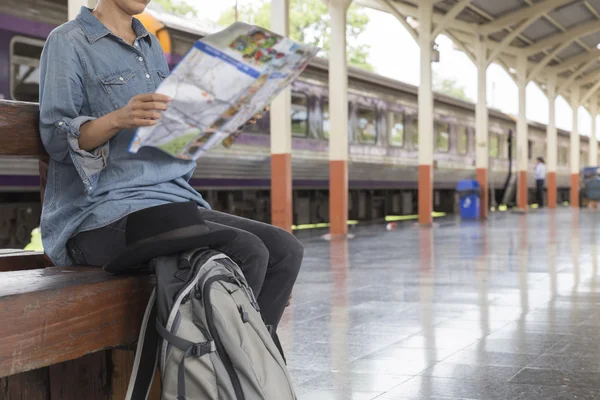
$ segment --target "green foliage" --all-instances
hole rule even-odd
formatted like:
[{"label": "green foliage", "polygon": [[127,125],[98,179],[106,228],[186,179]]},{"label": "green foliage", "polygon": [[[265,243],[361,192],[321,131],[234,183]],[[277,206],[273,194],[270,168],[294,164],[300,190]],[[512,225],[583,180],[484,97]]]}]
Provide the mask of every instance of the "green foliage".
[{"label": "green foliage", "polygon": [[433,91],[440,93],[463,100],[468,101],[473,101],[465,93],[464,87],[460,86],[455,79],[444,78],[440,78],[439,75],[434,72],[433,75]]},{"label": "green foliage", "polygon": [[197,11],[191,6],[182,0],[153,0],[153,2],[157,4],[165,11],[176,15],[183,16],[188,16],[197,17]]},{"label": "green foliage", "polygon": [[[321,0],[290,0],[290,37],[294,40],[304,43],[322,47],[324,55],[328,53],[330,48],[330,20],[327,5]],[[370,46],[358,43],[358,38],[364,31],[370,19],[361,8],[353,5],[348,9],[347,20],[347,58],[349,64],[368,70],[374,70],[368,62]],[[270,1],[263,1],[258,5],[238,5],[238,20],[257,25],[269,29],[271,12]],[[220,15],[219,23],[226,26],[235,22],[235,12],[233,8]]]}]

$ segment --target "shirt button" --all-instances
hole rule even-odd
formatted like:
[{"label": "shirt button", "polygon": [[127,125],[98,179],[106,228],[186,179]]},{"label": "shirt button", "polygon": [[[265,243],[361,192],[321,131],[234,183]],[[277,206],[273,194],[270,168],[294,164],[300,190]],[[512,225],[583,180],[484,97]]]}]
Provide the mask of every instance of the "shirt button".
[{"label": "shirt button", "polygon": [[140,47],[139,46],[137,39],[134,44],[136,47]]},{"label": "shirt button", "polygon": [[139,57],[138,59],[139,61],[143,61],[143,57]]},{"label": "shirt button", "polygon": [[124,81],[124,79],[121,75],[119,78],[120,81]]},{"label": "shirt button", "polygon": [[150,79],[150,76],[151,75],[147,74],[145,75],[147,79]]},{"label": "shirt button", "polygon": [[58,126],[63,126],[64,124],[64,122],[63,121],[59,121],[58,124]]}]

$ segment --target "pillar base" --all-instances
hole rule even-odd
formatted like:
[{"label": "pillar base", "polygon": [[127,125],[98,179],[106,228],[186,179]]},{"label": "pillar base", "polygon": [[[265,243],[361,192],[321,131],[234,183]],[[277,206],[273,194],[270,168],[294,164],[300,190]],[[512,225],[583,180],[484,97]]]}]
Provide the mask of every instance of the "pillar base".
[{"label": "pillar base", "polygon": [[527,171],[519,171],[518,176],[518,193],[517,208],[522,209],[527,209],[528,205],[528,196],[527,175]]},{"label": "pillar base", "polygon": [[570,202],[572,208],[579,208],[580,204],[579,203],[579,174],[573,174],[572,173],[571,178]]},{"label": "pillar base", "polygon": [[329,204],[330,226],[330,232],[332,237],[339,236],[345,236],[348,232],[348,173],[346,160],[330,160],[330,183]]},{"label": "pillar base", "polygon": [[419,165],[418,184],[418,206],[419,224],[424,225],[431,225],[433,221],[432,217],[433,205],[432,197],[433,195],[432,185],[433,187],[432,166],[430,165]]},{"label": "pillar base", "polygon": [[286,153],[282,154],[271,154],[271,224],[286,230],[292,233],[293,218],[292,185],[291,154]]},{"label": "pillar base", "polygon": [[488,188],[488,172],[487,168],[476,168],[476,178],[480,186],[481,193],[480,204],[480,218],[485,219],[488,217],[489,204],[488,195],[489,197]]},{"label": "pillar base", "polygon": [[548,208],[553,209],[557,207],[557,187],[556,172],[549,172],[547,178],[547,192]]}]

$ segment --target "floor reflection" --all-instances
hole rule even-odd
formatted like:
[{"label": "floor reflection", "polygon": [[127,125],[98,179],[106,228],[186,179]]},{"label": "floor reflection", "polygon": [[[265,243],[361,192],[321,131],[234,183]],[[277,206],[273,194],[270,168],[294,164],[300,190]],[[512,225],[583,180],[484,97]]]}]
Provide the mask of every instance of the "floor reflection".
[{"label": "floor reflection", "polygon": [[535,210],[526,215],[496,213],[486,223],[448,220],[433,228],[420,228],[411,224],[392,232],[376,226],[355,229],[355,239],[325,241],[317,237],[305,240],[306,261],[295,288],[291,306],[287,309],[279,331],[300,400],[393,399],[524,399],[600,399],[600,294],[598,286],[598,236],[596,231],[600,216],[588,212],[564,208],[557,210]]}]

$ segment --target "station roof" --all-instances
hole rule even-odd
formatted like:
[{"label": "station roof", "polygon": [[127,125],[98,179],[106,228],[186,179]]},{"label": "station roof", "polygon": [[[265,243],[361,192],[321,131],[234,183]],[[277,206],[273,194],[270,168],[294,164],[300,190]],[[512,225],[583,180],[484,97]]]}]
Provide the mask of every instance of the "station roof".
[{"label": "station roof", "polygon": [[[501,64],[515,79],[518,55],[525,55],[528,60],[527,80],[536,82],[544,91],[549,75],[556,74],[557,78],[558,93],[569,100],[572,87],[579,86],[581,102],[587,107],[591,98],[599,100],[600,92],[600,0],[433,0],[434,8],[433,27],[435,35],[441,33],[446,35],[473,60],[475,60],[475,44],[481,36],[486,42],[488,60]],[[391,13],[407,28],[414,38],[418,39],[418,0],[355,0],[360,5]]]}]

